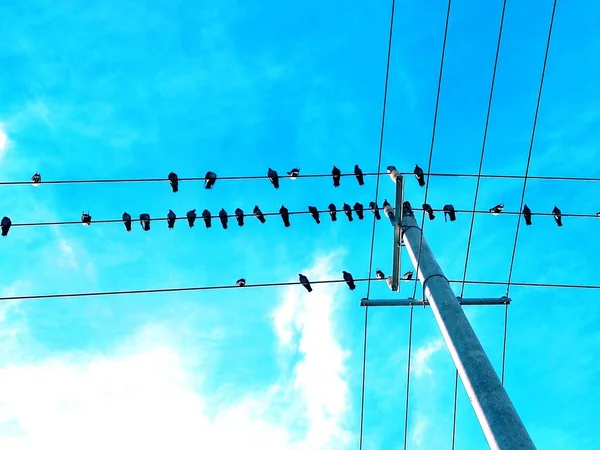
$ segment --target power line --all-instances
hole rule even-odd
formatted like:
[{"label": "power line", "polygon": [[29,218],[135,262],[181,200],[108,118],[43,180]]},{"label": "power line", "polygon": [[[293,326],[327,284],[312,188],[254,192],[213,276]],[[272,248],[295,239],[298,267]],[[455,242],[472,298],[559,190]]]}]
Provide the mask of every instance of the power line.
[{"label": "power line", "polygon": [[414,309],[413,305],[410,306],[409,325],[409,336],[408,340],[407,361],[407,380],[405,396],[405,409],[404,432],[404,436],[403,449],[407,450],[408,421],[409,419],[409,405],[410,383],[411,363],[412,345],[413,323],[413,315]]}]

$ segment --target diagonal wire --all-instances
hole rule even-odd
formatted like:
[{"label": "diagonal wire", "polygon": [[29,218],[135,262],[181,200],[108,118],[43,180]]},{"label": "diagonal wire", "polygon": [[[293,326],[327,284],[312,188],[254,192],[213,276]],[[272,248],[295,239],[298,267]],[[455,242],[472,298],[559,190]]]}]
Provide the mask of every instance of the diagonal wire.
[{"label": "diagonal wire", "polygon": [[409,417],[409,404],[410,382],[411,364],[412,342],[413,320],[413,305],[410,306],[409,327],[409,335],[407,357],[407,382],[406,386],[405,409],[404,434],[404,442],[403,449],[406,450],[407,448],[408,423]]},{"label": "diagonal wire", "polygon": [[453,415],[452,438],[451,450],[455,449],[456,426],[457,417],[457,413],[458,389],[458,372],[456,369],[455,374],[454,399],[453,408],[454,411]]}]

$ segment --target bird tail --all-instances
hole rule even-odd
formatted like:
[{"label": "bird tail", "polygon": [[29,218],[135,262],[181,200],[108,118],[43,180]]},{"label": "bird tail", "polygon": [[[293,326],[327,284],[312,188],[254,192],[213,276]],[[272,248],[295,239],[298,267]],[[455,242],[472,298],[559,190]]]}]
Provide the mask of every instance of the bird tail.
[{"label": "bird tail", "polygon": [[426,183],[425,184],[424,178],[420,178],[418,179],[419,185],[420,187],[424,187]]},{"label": "bird tail", "polygon": [[381,218],[380,214],[378,210],[375,211],[375,216],[376,220],[380,220]]},{"label": "bird tail", "polygon": [[310,285],[306,287],[306,288],[308,292],[312,292],[312,290],[313,290],[311,286]]},{"label": "bird tail", "polygon": [[354,290],[356,287],[355,283],[353,282],[352,281],[349,285],[350,290]]},{"label": "bird tail", "polygon": [[339,187],[340,185],[340,184],[339,180],[334,180],[333,186],[335,187]]},{"label": "bird tail", "polygon": [[266,221],[265,217],[264,216],[260,216],[259,219],[260,222],[264,224]]},{"label": "bird tail", "polygon": [[364,185],[364,181],[361,177],[358,181],[358,183],[361,187],[362,186]]},{"label": "bird tail", "polygon": [[223,229],[227,229],[228,227],[227,223],[223,223],[222,226],[223,224]]},{"label": "bird tail", "polygon": [[320,224],[320,218],[316,217],[318,218],[315,218],[316,223],[319,224]]},{"label": "bird tail", "polygon": [[353,217],[351,216],[348,217],[348,218],[350,222],[353,221]]}]

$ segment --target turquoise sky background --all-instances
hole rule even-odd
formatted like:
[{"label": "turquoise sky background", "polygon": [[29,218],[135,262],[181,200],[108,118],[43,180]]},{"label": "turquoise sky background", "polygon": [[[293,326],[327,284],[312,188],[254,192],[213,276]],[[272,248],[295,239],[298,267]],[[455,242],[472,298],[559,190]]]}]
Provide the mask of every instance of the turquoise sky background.
[{"label": "turquoise sky background", "polygon": [[[32,0],[27,2],[0,2],[0,180],[27,180],[38,170],[45,180],[164,177],[173,170],[181,177],[203,176],[210,169],[220,176],[265,175],[269,166],[282,174],[296,166],[304,173],[329,173],[334,164],[348,174],[357,163],[366,172],[376,172],[391,4],[386,2],[237,2],[232,0],[178,1],[97,1],[84,5],[71,1]],[[359,433],[364,310],[358,306],[367,288],[363,282],[352,292],[343,285],[317,285],[310,295],[300,287],[10,302],[0,304],[0,448],[9,450],[131,448],[357,449]],[[159,221],[145,234],[135,222],[131,234],[120,224],[49,227],[14,227],[1,243],[0,296],[231,284],[242,276],[250,283],[296,281],[300,271],[313,280],[339,278],[343,269],[359,278],[368,277],[372,214],[367,211],[363,220],[314,223],[309,216],[292,216],[289,229],[273,216],[263,225],[250,216],[242,229],[231,218],[229,230],[178,221],[173,231]],[[511,287],[505,386],[539,449],[595,449],[600,438],[597,423],[600,336],[598,292],[593,291]],[[375,200],[375,178],[368,178],[362,187],[349,177],[335,190],[329,178],[282,180],[278,191],[267,180],[219,181],[209,192],[198,182],[182,182],[176,195],[165,183],[0,186],[0,216],[9,215],[14,223],[77,219],[88,210],[95,220],[120,218],[123,211],[163,218],[170,208],[181,217],[191,208],[250,212],[257,203],[265,213],[277,211],[283,203],[290,211]],[[600,5],[558,1],[529,175],[600,177],[598,150],[600,107],[596,87],[600,49]],[[431,172],[477,173],[502,3],[453,0]],[[391,163],[404,172],[427,166],[447,1],[396,1],[382,168]],[[552,0],[508,1],[484,162],[483,173],[524,175],[552,4]],[[372,308],[369,313],[364,436],[364,450],[403,448],[409,308]],[[429,309],[415,308],[408,439],[409,449],[450,449],[455,370]],[[521,227],[513,276],[515,282],[600,284],[596,268],[600,219],[565,218],[562,229],[549,217],[534,217],[533,227]],[[476,216],[467,279],[507,281],[517,216]],[[534,212],[595,213],[600,210],[600,183],[530,180],[524,200]],[[458,214],[456,223],[444,222],[441,214],[423,230],[448,279],[462,279],[471,215]],[[501,367],[504,307],[468,308],[470,319],[496,369]],[[451,202],[457,209],[473,209],[475,178],[431,178],[428,199],[435,209]],[[523,180],[482,179],[477,209],[504,203],[506,212],[519,209]],[[483,449],[487,446],[464,391],[459,387],[456,449]],[[377,223],[373,266],[391,274],[392,229],[385,219]],[[464,297],[501,297],[506,286],[468,286]],[[424,192],[410,176],[405,197],[414,205],[422,205]],[[394,199],[394,184],[382,177],[378,202]],[[372,283],[371,298],[397,298],[383,283]],[[413,283],[403,285],[399,298],[413,296]]]}]

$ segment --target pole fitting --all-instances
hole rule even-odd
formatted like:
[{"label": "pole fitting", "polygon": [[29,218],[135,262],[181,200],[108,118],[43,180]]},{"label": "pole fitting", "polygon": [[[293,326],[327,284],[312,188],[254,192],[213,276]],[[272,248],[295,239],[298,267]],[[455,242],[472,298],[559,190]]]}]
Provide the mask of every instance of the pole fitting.
[{"label": "pole fitting", "polygon": [[449,281],[445,275],[441,274],[433,274],[429,276],[422,282],[423,289],[425,289],[427,283],[431,278],[436,277],[441,277],[449,283]]}]

